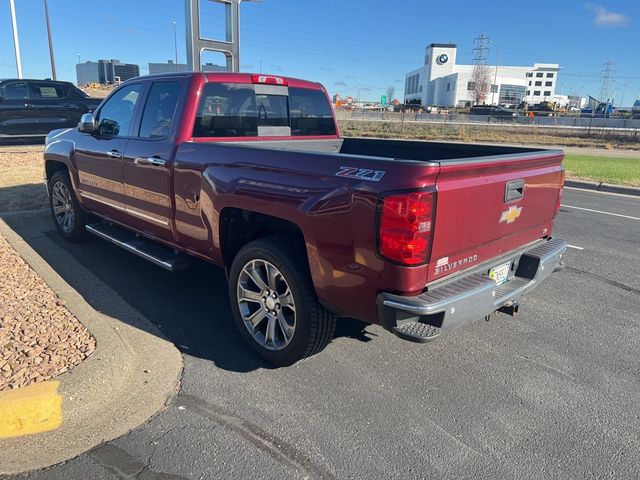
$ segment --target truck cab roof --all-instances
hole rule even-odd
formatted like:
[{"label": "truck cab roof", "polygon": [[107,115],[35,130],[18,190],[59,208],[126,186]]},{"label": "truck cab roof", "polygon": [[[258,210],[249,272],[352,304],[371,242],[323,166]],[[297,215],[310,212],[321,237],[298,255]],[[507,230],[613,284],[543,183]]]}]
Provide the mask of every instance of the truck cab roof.
[{"label": "truck cab roof", "polygon": [[136,77],[128,81],[165,78],[179,78],[192,77],[198,75],[205,75],[207,82],[224,83],[240,83],[244,84],[259,83],[255,78],[274,79],[278,79],[283,83],[272,83],[269,81],[262,82],[267,84],[286,85],[299,88],[305,88],[319,90],[324,90],[320,83],[297,78],[271,74],[259,73],[214,72],[207,72],[191,71],[189,72],[176,72],[155,74]]}]

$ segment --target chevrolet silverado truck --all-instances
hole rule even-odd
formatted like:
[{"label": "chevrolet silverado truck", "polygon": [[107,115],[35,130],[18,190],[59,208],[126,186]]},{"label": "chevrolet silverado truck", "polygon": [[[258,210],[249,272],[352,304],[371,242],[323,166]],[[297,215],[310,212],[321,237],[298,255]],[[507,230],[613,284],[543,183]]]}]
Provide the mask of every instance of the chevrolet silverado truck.
[{"label": "chevrolet silverado truck", "polygon": [[560,203],[564,178],[562,151],[512,147],[340,137],[327,92],[320,84],[298,79],[259,74],[193,72],[141,77],[123,83],[91,114],[84,115],[77,128],[50,132],[44,154],[45,176],[53,219],[60,235],[70,241],[80,241],[92,233],[168,270],[183,269],[196,259],[214,263],[227,271],[229,302],[238,331],[263,359],[283,367],[320,351],[331,341],[337,318],[349,317],[380,325],[403,339],[423,342],[499,311],[514,314],[521,296],[537,286],[562,265],[566,242],[551,236]]}]

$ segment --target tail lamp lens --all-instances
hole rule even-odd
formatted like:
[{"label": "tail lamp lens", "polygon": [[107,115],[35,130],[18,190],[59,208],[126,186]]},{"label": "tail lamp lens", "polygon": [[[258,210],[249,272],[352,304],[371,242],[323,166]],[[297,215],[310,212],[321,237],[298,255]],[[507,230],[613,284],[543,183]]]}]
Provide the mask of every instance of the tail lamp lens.
[{"label": "tail lamp lens", "polygon": [[555,212],[555,216],[559,212],[561,205],[562,198],[566,175],[564,170],[563,168],[561,175],[561,182],[559,191],[557,199],[556,209]]},{"label": "tail lamp lens", "polygon": [[381,255],[387,259],[407,265],[418,265],[428,262],[430,256],[433,233],[433,220],[435,208],[435,192],[413,192],[405,194],[394,194],[385,196],[382,201],[379,226],[379,250]]}]

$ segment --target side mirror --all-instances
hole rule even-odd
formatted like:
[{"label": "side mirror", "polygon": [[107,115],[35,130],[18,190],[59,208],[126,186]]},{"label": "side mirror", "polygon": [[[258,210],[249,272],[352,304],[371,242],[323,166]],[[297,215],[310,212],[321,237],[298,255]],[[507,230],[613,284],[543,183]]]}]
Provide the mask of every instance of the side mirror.
[{"label": "side mirror", "polygon": [[84,133],[92,134],[96,132],[97,128],[94,115],[91,113],[83,114],[77,127],[79,132]]}]

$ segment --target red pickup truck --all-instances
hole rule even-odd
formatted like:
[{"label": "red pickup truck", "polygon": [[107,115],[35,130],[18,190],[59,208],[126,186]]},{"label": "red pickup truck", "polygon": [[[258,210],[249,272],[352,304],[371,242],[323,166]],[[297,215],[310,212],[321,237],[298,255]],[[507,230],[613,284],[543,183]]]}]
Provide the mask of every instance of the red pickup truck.
[{"label": "red pickup truck", "polygon": [[186,267],[194,257],[225,267],[229,282],[229,298],[237,328],[256,352],[273,365],[288,365],[322,350],[332,338],[337,317],[351,317],[378,324],[406,340],[422,342],[436,338],[440,333],[486,317],[497,310],[513,314],[517,311],[519,298],[561,267],[566,242],[550,237],[559,207],[564,179],[561,151],[509,147],[340,137],[327,93],[319,83],[279,76],[223,73],[183,73],[134,78],[120,86],[91,114],[85,114],[77,128],[50,132],[44,153],[46,182],[55,226],[64,239],[78,241],[93,233],[171,271]]}]

